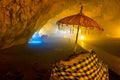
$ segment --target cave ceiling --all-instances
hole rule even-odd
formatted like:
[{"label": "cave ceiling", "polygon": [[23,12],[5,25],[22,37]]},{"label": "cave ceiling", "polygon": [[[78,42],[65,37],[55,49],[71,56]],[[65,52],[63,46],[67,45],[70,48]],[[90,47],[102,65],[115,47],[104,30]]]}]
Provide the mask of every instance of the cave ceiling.
[{"label": "cave ceiling", "polygon": [[[31,37],[34,33],[36,31],[41,29],[44,25],[49,24],[54,24],[57,20],[66,16],[74,14],[79,13],[80,9],[80,5],[83,5],[83,13],[88,16],[92,18],[98,22],[104,29],[106,33],[110,34],[119,35],[120,37],[120,14],[119,16],[120,10],[120,1],[118,0],[0,0],[0,35],[0,48],[2,49],[16,45],[25,44]],[[49,21],[50,20],[52,21]]]}]

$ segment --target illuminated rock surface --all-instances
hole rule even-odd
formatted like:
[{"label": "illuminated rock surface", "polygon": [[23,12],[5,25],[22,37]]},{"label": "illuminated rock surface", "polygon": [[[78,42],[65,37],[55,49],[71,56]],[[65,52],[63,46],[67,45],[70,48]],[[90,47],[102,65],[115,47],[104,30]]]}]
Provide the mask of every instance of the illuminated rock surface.
[{"label": "illuminated rock surface", "polygon": [[[10,47],[16,45],[24,44],[28,42],[28,41],[31,37],[37,30],[41,29],[42,26],[45,25],[48,20],[55,17],[55,16],[59,14],[59,18],[61,18],[65,16],[70,15],[74,13],[78,13],[80,8],[80,3],[82,3],[84,7],[84,8],[83,12],[90,17],[94,19],[103,26],[103,27],[106,31],[106,33],[115,34],[120,34],[119,31],[120,30],[118,25],[120,25],[118,22],[120,21],[120,15],[119,17],[120,10],[120,6],[119,8],[120,2],[119,0],[90,0],[92,1],[86,0],[50,0],[52,1],[46,0],[0,0],[0,48],[2,49]],[[117,33],[112,33],[115,32],[118,31]],[[55,22],[56,22],[56,20],[52,21]],[[114,29],[115,28],[117,29]]]}]

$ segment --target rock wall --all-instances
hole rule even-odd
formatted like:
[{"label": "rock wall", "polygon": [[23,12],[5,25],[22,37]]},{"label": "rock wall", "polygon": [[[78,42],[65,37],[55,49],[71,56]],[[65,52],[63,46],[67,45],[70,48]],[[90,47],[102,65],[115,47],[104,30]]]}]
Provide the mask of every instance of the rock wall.
[{"label": "rock wall", "polygon": [[2,49],[10,47],[16,45],[27,43],[27,42],[32,35],[33,35],[36,30],[40,29],[41,26],[45,24],[45,22],[57,12],[59,8],[59,6],[62,6],[64,2],[61,0],[63,2],[58,3],[58,1],[54,0],[49,1],[47,0],[0,0],[0,31],[0,48],[2,48]]},{"label": "rock wall", "polygon": [[[15,45],[23,44],[27,43],[30,38],[34,33],[34,32],[38,30],[50,19],[56,15],[61,12],[65,9],[69,8],[74,11],[74,7],[73,9],[71,8],[75,6],[75,5],[79,6],[82,3],[86,8],[86,9],[85,13],[99,21],[104,26],[109,25],[109,20],[110,21],[119,19],[120,18],[119,15],[120,9],[119,4],[120,6],[120,1],[118,0],[81,0],[0,0],[0,49],[4,49]],[[108,22],[107,24],[104,23]],[[88,6],[88,10],[87,8]],[[117,19],[116,18],[117,16]]]}]

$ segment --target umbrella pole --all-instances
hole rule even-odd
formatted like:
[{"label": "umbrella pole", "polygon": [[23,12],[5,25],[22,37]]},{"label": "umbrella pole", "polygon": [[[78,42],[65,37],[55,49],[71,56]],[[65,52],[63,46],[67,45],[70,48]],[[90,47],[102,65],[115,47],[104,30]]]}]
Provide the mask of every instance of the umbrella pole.
[{"label": "umbrella pole", "polygon": [[79,32],[79,25],[78,25],[76,37],[74,50],[74,53],[76,53],[77,48],[77,44]]}]

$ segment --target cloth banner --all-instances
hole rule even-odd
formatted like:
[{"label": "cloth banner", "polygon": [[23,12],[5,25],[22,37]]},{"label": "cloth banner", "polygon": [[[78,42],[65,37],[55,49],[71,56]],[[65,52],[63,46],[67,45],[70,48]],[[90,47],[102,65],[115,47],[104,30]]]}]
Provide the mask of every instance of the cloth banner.
[{"label": "cloth banner", "polygon": [[90,53],[88,56],[81,60],[76,63],[75,63],[71,65],[67,65],[61,64],[58,62],[57,63],[53,65],[53,70],[52,68],[51,76],[49,80],[109,80],[108,66],[104,63],[103,62],[103,61],[99,59],[96,55],[96,53],[92,52],[94,53]]}]

